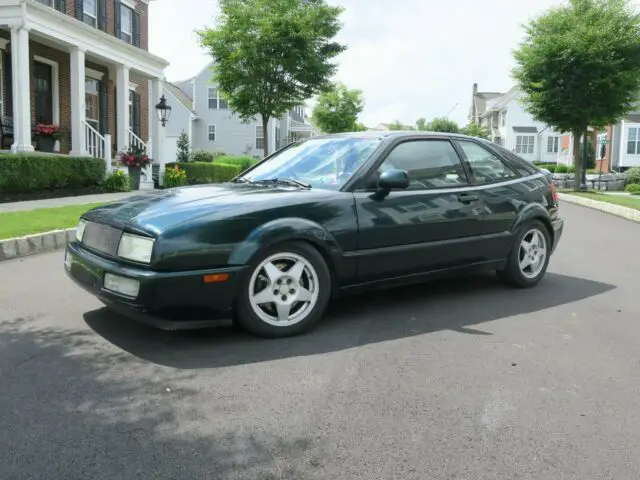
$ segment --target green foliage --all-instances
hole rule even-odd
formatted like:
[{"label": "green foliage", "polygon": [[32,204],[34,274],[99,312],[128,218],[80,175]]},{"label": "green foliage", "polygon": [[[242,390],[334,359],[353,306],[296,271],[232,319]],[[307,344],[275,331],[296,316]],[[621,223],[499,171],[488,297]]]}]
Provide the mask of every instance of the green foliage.
[{"label": "green foliage", "polygon": [[187,185],[187,175],[184,169],[181,169],[178,165],[174,164],[171,168],[166,168],[164,173],[163,182],[163,186],[166,188],[172,188]]},{"label": "green foliage", "polygon": [[105,160],[88,157],[78,157],[38,154],[0,154],[0,194],[9,193],[25,193],[45,190],[68,189],[78,189],[100,185],[103,181],[105,176]]},{"label": "green foliage", "polygon": [[640,195],[640,184],[634,183],[635,184],[630,184],[626,185],[625,190],[625,191],[634,195]]},{"label": "green foliage", "polygon": [[357,120],[364,107],[364,101],[361,90],[353,89],[349,89],[343,84],[339,83],[324,92],[320,95],[312,113],[312,122],[322,131],[327,134],[357,131]]},{"label": "green foliage", "polygon": [[329,87],[330,81],[338,66],[332,61],[347,48],[333,40],[341,28],[339,17],[344,8],[329,5],[323,0],[220,0],[220,14],[214,27],[198,31],[200,45],[207,50],[215,62],[214,81],[229,102],[229,107],[245,121],[260,116],[265,130],[265,151],[268,151],[267,123],[269,119],[283,116],[287,111]]},{"label": "green foliage", "polygon": [[402,124],[399,120],[395,120],[393,123],[388,124],[388,126],[389,130],[396,131],[404,131],[415,130],[415,128],[414,127]]},{"label": "green foliage", "polygon": [[190,185],[227,182],[242,172],[240,165],[229,165],[220,163],[198,162],[193,161],[185,164],[169,163],[166,165],[166,169],[174,168],[176,166],[185,171],[187,179],[187,183]]},{"label": "green foliage", "polygon": [[366,126],[362,123],[360,122],[356,122],[356,123],[354,126],[354,131],[358,132],[361,131],[366,131],[368,130]]},{"label": "green foliage", "polygon": [[576,169],[575,166],[576,165],[568,165],[567,168],[567,173],[571,174],[575,174]]},{"label": "green foliage", "polygon": [[580,146],[580,157],[581,165],[583,165],[583,168],[591,169],[595,168],[595,158],[596,152],[591,138],[587,138],[587,144],[586,153],[584,146],[584,140]]},{"label": "green foliage", "polygon": [[564,174],[568,173],[568,169],[567,165],[563,164],[559,164],[555,166],[555,171],[554,169],[553,173],[560,174]]},{"label": "green foliage", "polygon": [[188,162],[190,159],[190,141],[188,136],[183,130],[177,141],[177,156],[176,161],[181,162]]},{"label": "green foliage", "polygon": [[216,158],[216,154],[214,152],[202,150],[198,150],[193,152],[192,157],[192,161],[195,162],[214,162]]},{"label": "green foliage", "polygon": [[[514,53],[516,64],[512,74],[524,95],[522,100],[525,107],[536,119],[549,125],[558,131],[571,132],[578,138],[585,132],[588,126],[599,127],[615,123],[618,119],[634,109],[640,87],[640,17],[636,15],[627,0],[571,0],[565,4],[549,9],[545,14],[527,24],[525,39]],[[582,165],[579,153],[573,150],[577,171],[575,188],[579,190]],[[576,149],[580,142],[574,142]]]},{"label": "green foliage", "polygon": [[626,176],[626,183],[629,184],[640,184],[640,167],[635,167],[630,169],[625,172]]},{"label": "green foliage", "polygon": [[425,118],[419,118],[416,122],[416,129],[419,131],[427,131],[427,122]]},{"label": "green foliage", "polygon": [[460,129],[457,123],[445,117],[439,117],[435,118],[426,124],[425,127],[427,131],[437,132],[452,133],[460,133]]},{"label": "green foliage", "polygon": [[128,174],[121,170],[117,169],[118,170],[114,170],[108,174],[103,183],[104,189],[109,192],[125,192],[130,190],[130,180]]},{"label": "green foliage", "polygon": [[240,167],[241,171],[244,171],[259,161],[251,156],[224,156],[216,158],[216,163],[219,164],[232,165]]},{"label": "green foliage", "polygon": [[472,122],[462,129],[460,133],[473,137],[483,138],[488,140],[490,135],[488,129],[485,128],[474,122]]}]

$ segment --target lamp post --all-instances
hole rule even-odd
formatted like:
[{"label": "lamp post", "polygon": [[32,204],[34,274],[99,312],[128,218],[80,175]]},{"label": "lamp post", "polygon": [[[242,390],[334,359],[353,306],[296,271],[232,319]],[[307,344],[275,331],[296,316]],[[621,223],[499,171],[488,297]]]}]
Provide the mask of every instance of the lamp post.
[{"label": "lamp post", "polygon": [[166,97],[162,95],[158,104],[156,104],[155,108],[160,122],[163,127],[165,126],[169,119],[171,114],[171,106],[167,104]]},{"label": "lamp post", "polygon": [[600,160],[598,183],[599,190],[601,187],[602,165],[603,164],[606,154],[606,146],[609,142],[605,135],[601,142],[600,159]]}]

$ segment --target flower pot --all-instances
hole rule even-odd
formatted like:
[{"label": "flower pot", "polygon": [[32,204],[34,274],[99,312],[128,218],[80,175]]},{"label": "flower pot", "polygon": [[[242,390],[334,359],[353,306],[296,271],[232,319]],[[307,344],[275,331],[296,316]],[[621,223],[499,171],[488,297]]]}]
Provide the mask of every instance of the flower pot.
[{"label": "flower pot", "polygon": [[56,139],[52,136],[40,136],[38,140],[39,151],[50,153],[53,153],[56,141]]},{"label": "flower pot", "polygon": [[128,171],[130,182],[131,190],[139,190],[140,185],[141,171],[141,167],[137,166],[128,166]]}]

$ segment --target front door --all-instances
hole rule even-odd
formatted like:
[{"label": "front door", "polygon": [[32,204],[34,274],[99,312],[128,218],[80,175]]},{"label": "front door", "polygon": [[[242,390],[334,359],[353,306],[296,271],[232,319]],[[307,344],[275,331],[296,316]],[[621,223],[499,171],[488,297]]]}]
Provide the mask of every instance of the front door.
[{"label": "front door", "polygon": [[451,142],[447,138],[403,141],[396,146],[383,161],[375,175],[389,168],[407,170],[411,182],[406,190],[394,190],[384,198],[380,199],[371,192],[354,192],[359,224],[358,247],[358,263],[359,281],[364,282],[451,267],[482,261],[482,254],[474,248],[481,227],[484,211],[480,194],[474,192],[462,163]]},{"label": "front door", "polygon": [[52,76],[52,66],[38,62],[34,62],[35,96],[35,119],[37,123],[49,124],[53,124],[53,99]]}]

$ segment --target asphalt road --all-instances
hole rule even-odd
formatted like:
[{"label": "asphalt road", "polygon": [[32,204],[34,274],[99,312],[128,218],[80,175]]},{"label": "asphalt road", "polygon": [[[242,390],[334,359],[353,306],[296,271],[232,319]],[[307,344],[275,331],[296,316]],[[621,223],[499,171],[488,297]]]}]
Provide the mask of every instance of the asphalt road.
[{"label": "asphalt road", "polygon": [[272,341],[256,339],[229,329],[177,335],[155,331],[105,312],[99,303],[72,284],[63,273],[61,252],[0,264],[0,480],[195,479],[418,479],[422,480],[549,479],[638,479],[640,470],[640,225],[577,206],[562,204],[568,227],[545,280],[535,290],[515,291],[502,286],[490,276],[418,286],[364,296],[337,303],[319,329],[303,337]]}]

